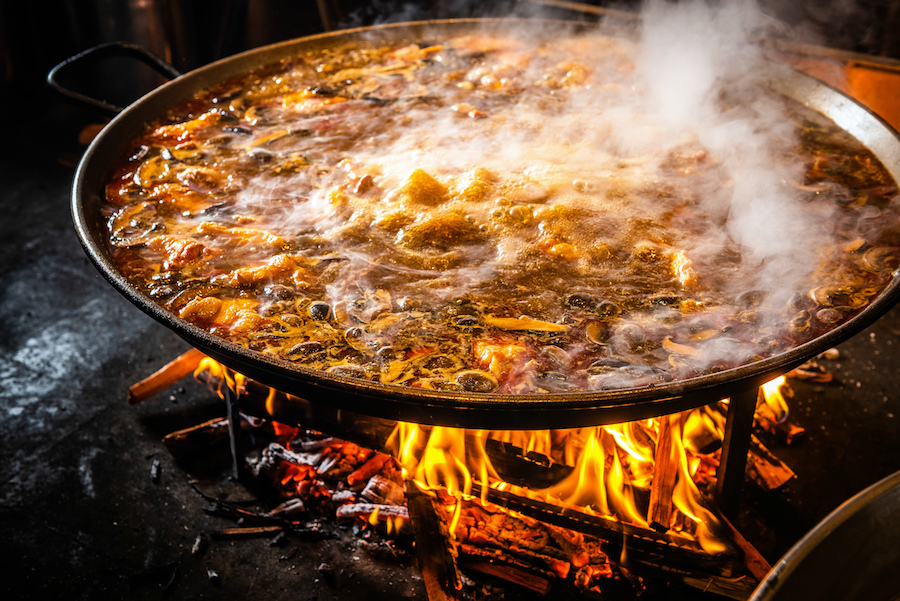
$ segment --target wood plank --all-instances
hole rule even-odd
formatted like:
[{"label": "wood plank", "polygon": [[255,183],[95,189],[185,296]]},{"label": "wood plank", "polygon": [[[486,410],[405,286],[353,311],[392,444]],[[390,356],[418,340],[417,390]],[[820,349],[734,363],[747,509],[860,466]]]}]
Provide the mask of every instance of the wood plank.
[{"label": "wood plank", "polygon": [[154,396],[195,371],[202,360],[207,356],[197,349],[192,348],[167,364],[146,378],[129,387],[127,398],[128,404],[137,404]]},{"label": "wood plank", "polygon": [[666,415],[659,418],[659,433],[656,447],[653,479],[651,483],[648,513],[648,522],[653,529],[663,532],[667,531],[671,526],[673,506],[672,497],[678,473],[679,466],[675,456],[675,450],[672,437],[672,416]]}]

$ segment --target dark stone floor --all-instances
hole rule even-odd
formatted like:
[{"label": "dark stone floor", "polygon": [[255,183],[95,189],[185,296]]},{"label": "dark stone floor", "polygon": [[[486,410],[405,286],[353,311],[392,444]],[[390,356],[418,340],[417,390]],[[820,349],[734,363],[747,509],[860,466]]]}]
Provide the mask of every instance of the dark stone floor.
[{"label": "dark stone floor", "polygon": [[[236,599],[260,596],[269,599],[423,599],[425,590],[411,558],[387,562],[366,552],[350,531],[336,541],[288,543],[298,549],[288,560],[289,547],[271,547],[267,538],[211,543],[202,553],[191,553],[197,535],[231,525],[202,511],[203,501],[184,468],[175,463],[159,441],[166,433],[224,413],[221,402],[191,379],[135,407],[124,403],[127,388],[188,348],[184,341],[131,306],[100,277],[80,248],[69,217],[69,188],[81,148],[74,139],[91,117],[46,101],[34,121],[9,120],[0,170],[0,486],[0,596],[6,599]],[[772,563],[829,512],[858,491],[900,469],[900,309],[895,308],[872,327],[840,346],[841,358],[828,364],[836,374],[835,382],[820,385],[794,384],[793,415],[807,430],[806,440],[792,447],[771,449],[797,471],[798,479],[777,492],[763,493],[747,485],[739,525]],[[324,578],[317,568],[325,561],[336,566],[337,581]],[[151,466],[159,460],[159,481],[151,479]]]}]

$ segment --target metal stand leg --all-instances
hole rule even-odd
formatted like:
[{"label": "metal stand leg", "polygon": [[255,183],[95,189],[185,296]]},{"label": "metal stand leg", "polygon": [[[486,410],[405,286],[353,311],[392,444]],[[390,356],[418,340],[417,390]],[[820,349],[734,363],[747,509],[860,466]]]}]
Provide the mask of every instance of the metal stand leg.
[{"label": "metal stand leg", "polygon": [[737,516],[744,479],[752,429],[759,390],[755,387],[750,390],[734,395],[730,400],[724,434],[721,461],[717,472],[716,501],[718,508],[732,522]]},{"label": "metal stand leg", "polygon": [[236,414],[234,406],[237,401],[237,395],[231,390],[229,386],[223,386],[223,397],[226,404],[229,439],[232,458],[233,479],[240,482],[242,473],[243,461],[242,457],[239,453],[240,418]]}]

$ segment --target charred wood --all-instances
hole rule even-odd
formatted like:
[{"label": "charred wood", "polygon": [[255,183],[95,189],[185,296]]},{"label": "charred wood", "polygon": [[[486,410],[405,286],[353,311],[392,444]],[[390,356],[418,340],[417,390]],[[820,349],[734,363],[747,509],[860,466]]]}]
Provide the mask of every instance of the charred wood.
[{"label": "charred wood", "polygon": [[445,521],[439,519],[431,496],[419,490],[415,484],[407,481],[407,505],[414,537],[416,542],[416,555],[424,580],[429,601],[442,601],[452,597],[448,594],[449,590],[457,591],[462,589],[462,580],[457,569],[455,548],[450,543]]},{"label": "charred wood", "polygon": [[535,452],[527,452],[509,443],[488,439],[485,442],[485,449],[493,466],[505,481],[522,486],[541,489],[550,487],[569,476],[574,468],[554,461],[550,458]]},{"label": "charred wood", "polygon": [[309,453],[322,450],[333,444],[340,442],[337,438],[329,436],[327,437],[310,440],[304,440],[298,441],[297,445],[305,452]]},{"label": "charred wood", "polygon": [[336,491],[332,496],[332,501],[337,504],[350,503],[356,502],[357,494],[353,491],[348,489]]},{"label": "charred wood", "polygon": [[828,383],[833,381],[834,377],[833,373],[828,371],[824,368],[814,362],[808,362],[785,374],[786,378],[806,381],[814,383]]},{"label": "charred wood", "polygon": [[751,447],[747,459],[747,475],[764,490],[773,490],[778,488],[795,477],[795,473],[782,461],[769,451],[755,435],[751,435]]},{"label": "charred wood", "polygon": [[789,421],[783,422],[774,422],[763,418],[758,420],[758,425],[775,438],[779,442],[787,445],[791,445],[805,438],[806,432],[805,428]]},{"label": "charred wood", "polygon": [[350,518],[359,517],[368,518],[375,514],[379,517],[392,518],[398,518],[404,520],[409,520],[409,514],[406,506],[390,505],[367,503],[355,503],[339,506],[336,511],[337,518]]},{"label": "charred wood", "polygon": [[191,427],[173,432],[165,436],[162,441],[172,456],[176,458],[184,457],[195,453],[208,451],[208,449],[218,443],[228,440],[228,423],[226,417],[209,420]]},{"label": "charred wood", "polygon": [[243,527],[227,528],[210,533],[211,537],[217,540],[228,540],[244,538],[249,538],[261,536],[269,536],[275,533],[283,531],[283,526],[255,526],[251,527]]},{"label": "charred wood", "polygon": [[723,516],[719,516],[722,522],[726,528],[731,538],[740,550],[743,558],[744,565],[750,573],[758,582],[763,580],[767,574],[771,571],[772,567],[764,558],[755,547],[750,544],[728,519]]},{"label": "charred wood", "polygon": [[487,549],[467,544],[458,545],[460,555],[460,561],[466,568],[496,577],[523,587],[543,595],[547,594],[550,590],[552,582],[555,578],[551,572],[540,570],[497,549]]},{"label": "charred wood", "polygon": [[[697,544],[676,537],[567,508],[563,508],[539,501],[518,496],[505,491],[490,489],[487,494],[488,501],[549,524],[592,535],[606,542],[608,556],[618,557],[626,547],[631,561],[649,568],[684,575],[730,577],[735,567],[736,553],[733,547],[720,554],[712,555],[705,552]],[[473,485],[473,494],[478,495],[481,491],[479,485]]]},{"label": "charred wood", "polygon": [[275,515],[254,512],[248,509],[220,500],[214,500],[203,507],[203,511],[208,514],[229,519],[257,524],[277,526],[281,528],[293,527],[299,525],[299,522],[294,522]]},{"label": "charred wood", "polygon": [[272,442],[263,451],[259,460],[255,465],[254,470],[257,476],[264,474],[274,474],[280,472],[284,463],[314,471],[317,465],[321,463],[324,457],[324,452],[312,453],[298,453],[289,449],[278,443]]},{"label": "charred wood", "polygon": [[741,601],[745,601],[749,598],[757,584],[755,580],[745,576],[733,578],[701,578],[690,576],[685,576],[682,580],[683,583],[698,590]]},{"label": "charred wood", "polygon": [[272,517],[287,516],[305,512],[306,508],[302,499],[294,497],[280,504],[271,510],[268,515]]},{"label": "charred wood", "polygon": [[404,491],[402,487],[393,481],[379,474],[375,474],[369,478],[368,482],[360,494],[361,497],[373,503],[392,505],[401,505],[405,502],[404,497]]}]

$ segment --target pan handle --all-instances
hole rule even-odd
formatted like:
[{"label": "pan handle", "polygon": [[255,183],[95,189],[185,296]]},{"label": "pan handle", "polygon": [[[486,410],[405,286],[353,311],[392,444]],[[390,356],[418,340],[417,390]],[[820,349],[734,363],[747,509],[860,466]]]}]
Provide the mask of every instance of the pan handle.
[{"label": "pan handle", "polygon": [[97,110],[108,116],[113,116],[121,112],[124,108],[100,99],[72,90],[62,83],[63,75],[75,64],[85,64],[111,57],[129,57],[144,63],[168,79],[174,79],[181,75],[180,71],[160,57],[141,46],[120,42],[112,42],[98,45],[77,54],[65,60],[57,65],[48,73],[46,81],[53,90],[76,103],[85,107]]}]

